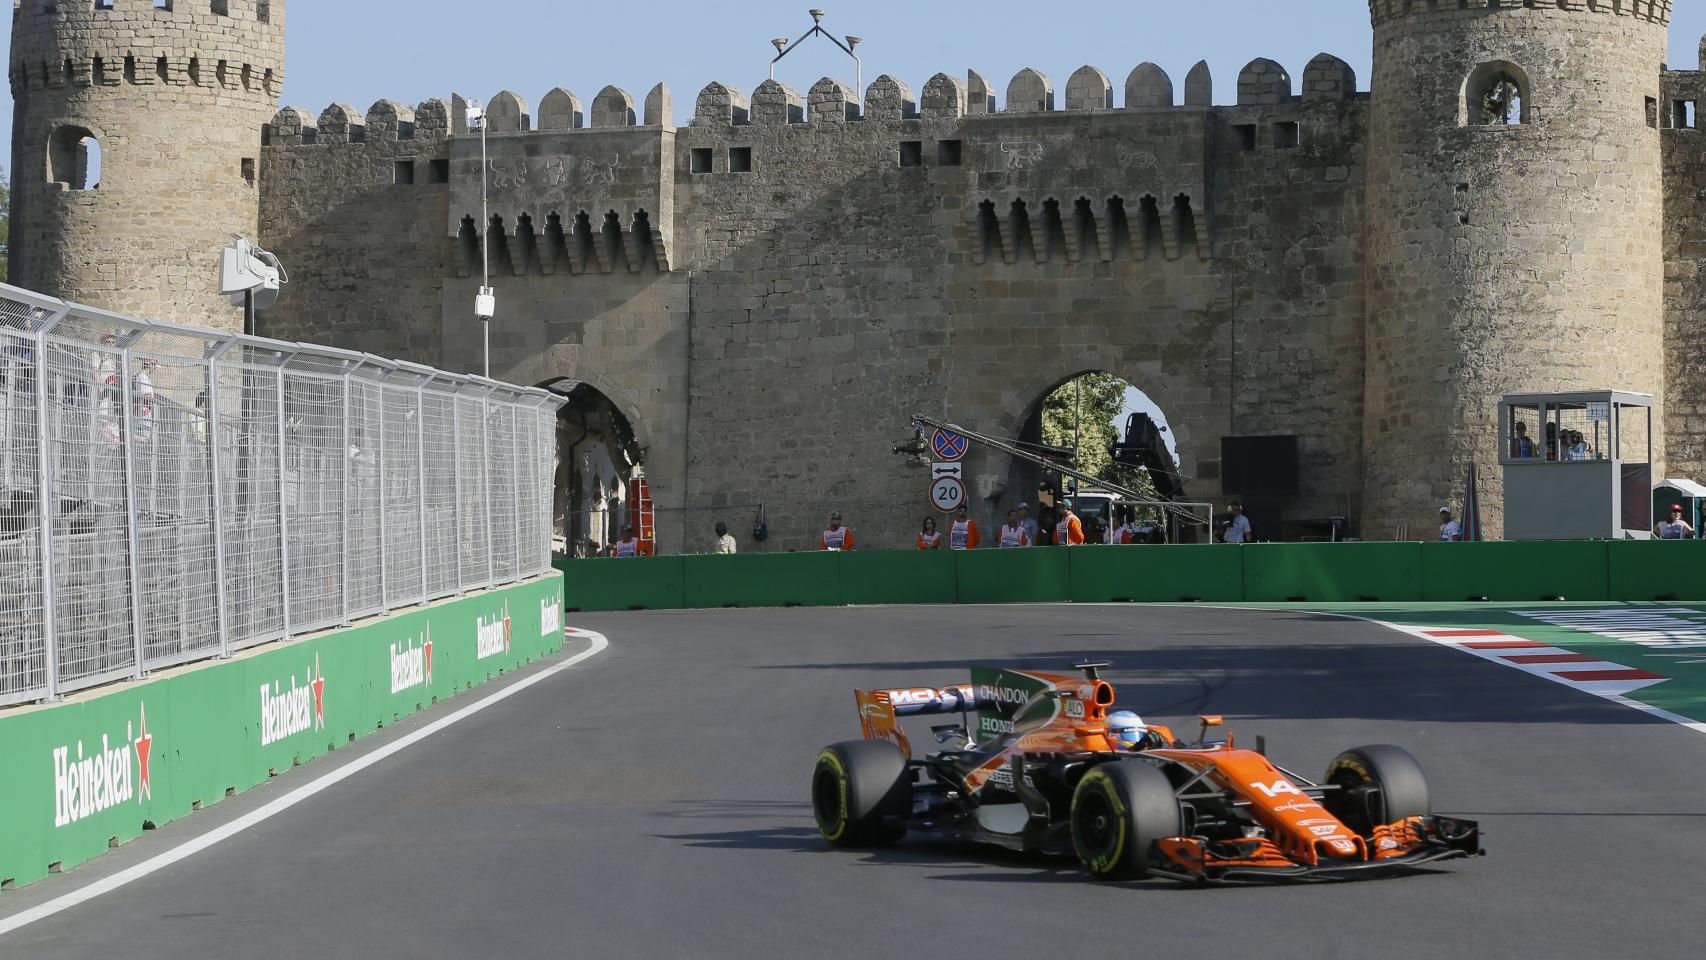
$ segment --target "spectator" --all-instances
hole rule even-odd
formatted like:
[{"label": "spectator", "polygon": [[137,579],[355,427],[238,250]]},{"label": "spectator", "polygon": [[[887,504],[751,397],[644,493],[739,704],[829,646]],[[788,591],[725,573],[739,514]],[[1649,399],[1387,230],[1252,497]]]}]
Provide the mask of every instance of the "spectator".
[{"label": "spectator", "polygon": [[1658,539],[1667,540],[1693,538],[1697,532],[1683,517],[1683,507],[1679,504],[1671,504],[1668,510],[1668,520],[1659,522],[1654,529],[1654,534]]},{"label": "spectator", "polygon": [[1032,542],[1030,534],[1026,531],[1020,510],[1015,509],[1008,512],[1005,524],[1001,527],[998,542],[998,548],[1013,548],[1029,546]]},{"label": "spectator", "polygon": [[1558,425],[1554,422],[1549,422],[1545,425],[1546,441],[1545,459],[1551,461],[1560,460]]},{"label": "spectator", "polygon": [[1243,544],[1249,539],[1252,532],[1252,527],[1248,517],[1244,515],[1241,502],[1234,500],[1229,503],[1230,519],[1224,522],[1222,537],[1223,542],[1231,544]]},{"label": "spectator", "polygon": [[1134,508],[1126,507],[1122,512],[1122,522],[1111,535],[1110,542],[1118,544],[1127,545],[1144,542],[1143,538],[1148,531],[1140,531],[1136,523]]},{"label": "spectator", "polygon": [[152,373],[159,364],[155,358],[143,358],[140,363],[141,368],[133,375],[133,433],[136,440],[146,443],[152,439],[156,402],[156,394],[152,379]]},{"label": "spectator", "polygon": [[729,533],[727,525],[720,521],[715,524],[714,531],[716,536],[715,545],[715,553],[721,555],[733,555],[737,553],[738,547],[736,539]]},{"label": "spectator", "polygon": [[917,549],[922,550],[935,550],[940,549],[941,541],[941,535],[937,528],[935,517],[927,516],[922,520],[921,531],[916,539]]},{"label": "spectator", "polygon": [[1060,506],[1060,520],[1056,523],[1055,536],[1055,544],[1060,545],[1084,545],[1085,539],[1081,522],[1074,514],[1072,500],[1068,498],[1062,500]]},{"label": "spectator", "polygon": [[1035,545],[1038,541],[1039,526],[1037,520],[1031,517],[1027,502],[1020,502],[1017,507],[1018,525],[1026,535],[1026,545]]},{"label": "spectator", "polygon": [[1584,461],[1588,459],[1588,450],[1583,433],[1572,430],[1567,432],[1567,440],[1568,446],[1565,459],[1576,461]]},{"label": "spectator", "polygon": [[954,550],[963,550],[976,549],[980,542],[980,534],[976,522],[968,520],[968,508],[963,504],[957,508],[954,522],[951,526],[949,536],[950,540],[949,547]]},{"label": "spectator", "polygon": [[839,511],[830,513],[828,527],[823,533],[820,540],[821,549],[827,551],[852,551],[854,547],[854,538],[850,528],[843,525],[843,518]]},{"label": "spectator", "polygon": [[612,556],[622,557],[651,556],[653,551],[650,544],[637,538],[632,524],[625,524],[622,528],[622,538],[612,545]]},{"label": "spectator", "polygon": [[1447,506],[1442,506],[1439,511],[1440,519],[1439,538],[1440,542],[1453,542],[1462,540],[1462,529],[1460,523],[1453,518],[1451,508]]},{"label": "spectator", "polygon": [[1511,449],[1510,456],[1514,459],[1531,459],[1535,457],[1533,440],[1527,434],[1526,422],[1518,421],[1514,426],[1515,434],[1511,441]]}]

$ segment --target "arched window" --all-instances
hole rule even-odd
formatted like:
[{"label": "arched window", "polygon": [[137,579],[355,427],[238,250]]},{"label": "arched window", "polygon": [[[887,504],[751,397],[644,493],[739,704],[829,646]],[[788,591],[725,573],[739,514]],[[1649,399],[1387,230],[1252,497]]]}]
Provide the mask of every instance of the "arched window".
[{"label": "arched window", "polygon": [[98,188],[102,173],[102,154],[99,140],[87,129],[67,125],[56,130],[50,139],[48,164],[50,181],[65,184],[67,189],[74,191],[92,190]]},{"label": "arched window", "polygon": [[1530,117],[1530,86],[1525,72],[1513,64],[1501,61],[1495,61],[1478,66],[1465,82],[1460,122],[1466,125],[1511,126],[1527,123]]}]

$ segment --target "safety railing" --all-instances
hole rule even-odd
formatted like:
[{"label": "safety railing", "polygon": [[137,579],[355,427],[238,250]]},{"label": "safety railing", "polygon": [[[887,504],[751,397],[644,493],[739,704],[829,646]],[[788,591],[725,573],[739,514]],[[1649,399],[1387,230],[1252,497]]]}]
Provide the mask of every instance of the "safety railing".
[{"label": "safety railing", "polygon": [[548,393],[357,353],[143,320],[62,302],[0,283],[0,705],[42,699],[465,592],[549,572],[556,397]]}]

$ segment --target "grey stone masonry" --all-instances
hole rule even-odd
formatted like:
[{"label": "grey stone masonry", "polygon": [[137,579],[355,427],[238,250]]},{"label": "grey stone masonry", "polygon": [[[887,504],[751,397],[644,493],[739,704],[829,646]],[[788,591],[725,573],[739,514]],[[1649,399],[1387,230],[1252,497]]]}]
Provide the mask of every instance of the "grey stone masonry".
[{"label": "grey stone masonry", "polygon": [[[1489,535],[1501,530],[1496,403],[1505,392],[1618,388],[1657,397],[1657,473],[1706,478],[1706,137],[1693,109],[1706,97],[1706,74],[1663,68],[1670,3],[1633,0],[1371,0],[1375,69],[1366,91],[1345,61],[1324,52],[1301,67],[1253,58],[1216,104],[1209,65],[1199,61],[1178,84],[1154,63],[1077,66],[1060,97],[1041,68],[994,83],[974,69],[936,74],[918,87],[884,73],[862,91],[828,76],[811,85],[707,83],[678,115],[661,83],[641,100],[608,86],[587,101],[561,86],[530,102],[507,90],[487,103],[487,162],[461,96],[308,109],[276,103],[282,76],[284,3],[232,0],[224,17],[200,3],[18,4],[10,70],[19,114],[14,156],[13,271],[20,282],[97,305],[230,326],[236,312],[212,291],[212,258],[233,232],[255,233],[289,265],[293,280],[261,330],[456,369],[477,369],[481,331],[470,307],[489,266],[500,309],[492,328],[493,375],[523,383],[578,380],[606,395],[631,423],[660,509],[766,503],[774,549],[809,549],[826,512],[841,508],[867,547],[904,546],[925,510],[926,468],[893,452],[914,412],[938,413],[999,435],[1035,440],[1040,399],[1079,372],[1105,370],[1140,386],[1168,416],[1187,498],[1219,501],[1243,493],[1222,483],[1221,440],[1227,436],[1296,435],[1299,490],[1281,503],[1287,517],[1350,516],[1366,539],[1424,530],[1477,466]],[[1036,489],[1034,471],[979,450],[966,463],[975,518],[989,524]],[[1497,80],[1520,89],[1508,123],[1488,123],[1479,94]],[[103,148],[99,186],[77,182],[84,135]]]}]

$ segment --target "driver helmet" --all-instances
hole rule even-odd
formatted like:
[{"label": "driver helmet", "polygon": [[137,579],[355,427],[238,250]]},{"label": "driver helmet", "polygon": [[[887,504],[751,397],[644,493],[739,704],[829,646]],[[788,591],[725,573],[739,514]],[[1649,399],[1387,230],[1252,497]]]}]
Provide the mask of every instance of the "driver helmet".
[{"label": "driver helmet", "polygon": [[1139,715],[1129,710],[1118,710],[1108,715],[1106,722],[1107,738],[1118,745],[1130,749],[1136,748],[1148,732],[1148,727]]}]

